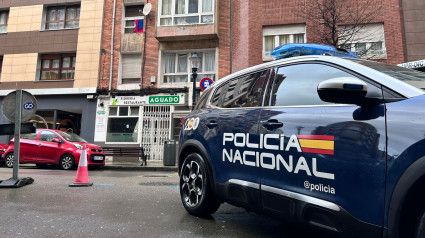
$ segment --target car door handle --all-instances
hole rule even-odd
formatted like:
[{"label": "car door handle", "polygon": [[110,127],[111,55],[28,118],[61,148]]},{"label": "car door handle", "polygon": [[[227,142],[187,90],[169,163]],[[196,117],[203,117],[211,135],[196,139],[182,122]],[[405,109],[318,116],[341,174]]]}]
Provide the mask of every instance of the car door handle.
[{"label": "car door handle", "polygon": [[205,125],[210,129],[212,129],[216,127],[217,126],[219,125],[214,121],[211,121]]},{"label": "car door handle", "polygon": [[36,145],[39,147],[41,147],[43,145],[40,143]]},{"label": "car door handle", "polygon": [[273,119],[266,121],[262,121],[261,123],[263,127],[267,128],[268,130],[272,130],[278,128],[283,127],[283,123],[278,121],[274,119]]}]

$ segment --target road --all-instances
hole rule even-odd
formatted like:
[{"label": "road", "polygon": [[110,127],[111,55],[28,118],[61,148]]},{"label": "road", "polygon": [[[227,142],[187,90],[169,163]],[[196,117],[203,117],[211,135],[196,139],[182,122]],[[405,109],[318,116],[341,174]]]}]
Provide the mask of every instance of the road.
[{"label": "road", "polygon": [[[40,169],[29,167],[19,169],[19,177],[31,177],[36,181],[32,184],[16,189],[0,189],[0,231],[1,237],[128,237],[302,237],[318,237],[317,232],[300,227],[294,227],[266,216],[247,212],[243,209],[223,203],[219,210],[209,218],[198,218],[187,214],[182,205],[179,196],[177,173],[173,172],[110,171],[102,170],[89,171],[89,178],[95,185],[91,187],[84,187],[72,188],[67,186],[75,180],[76,171],[63,171],[55,169]],[[0,168],[0,181],[12,177],[12,169]],[[321,237],[329,237],[328,234]]]}]

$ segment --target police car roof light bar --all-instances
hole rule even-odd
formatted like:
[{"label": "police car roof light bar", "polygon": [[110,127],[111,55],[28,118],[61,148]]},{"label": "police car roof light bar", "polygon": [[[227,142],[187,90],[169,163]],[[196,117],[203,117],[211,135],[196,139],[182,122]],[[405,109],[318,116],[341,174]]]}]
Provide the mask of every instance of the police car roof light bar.
[{"label": "police car roof light bar", "polygon": [[303,43],[290,43],[292,44],[287,44],[277,47],[272,51],[271,56],[276,60],[280,59],[306,55],[329,55],[338,57],[353,58],[361,58],[349,50],[337,48],[333,46],[319,44]]}]

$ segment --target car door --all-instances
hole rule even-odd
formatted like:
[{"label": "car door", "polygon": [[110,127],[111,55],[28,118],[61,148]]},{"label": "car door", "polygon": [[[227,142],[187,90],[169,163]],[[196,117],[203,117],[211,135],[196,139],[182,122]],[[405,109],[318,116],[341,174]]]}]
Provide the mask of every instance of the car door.
[{"label": "car door", "polygon": [[29,134],[22,134],[20,140],[20,161],[21,163],[30,162],[37,158],[37,150],[38,148],[36,139],[37,133],[31,133]]},{"label": "car door", "polygon": [[264,93],[265,84],[269,76],[269,70],[263,70],[251,73],[230,80],[216,90],[212,96],[211,103],[213,107],[208,109],[205,118],[201,119],[207,124],[208,130],[205,134],[205,138],[209,146],[210,154],[215,174],[215,182],[226,185],[227,197],[234,203],[244,206],[250,206],[254,204],[259,204],[260,169],[255,162],[256,154],[250,147],[255,145],[258,140],[258,124]]},{"label": "car door", "polygon": [[51,131],[43,130],[40,135],[39,137],[38,144],[37,144],[39,148],[38,159],[39,162],[46,163],[57,164],[59,161],[61,155],[62,147],[62,143],[53,142],[51,141],[55,138],[61,140],[58,135]]},{"label": "car door", "polygon": [[[295,64],[278,68],[276,75],[272,80],[266,97],[267,103],[260,116],[260,133],[263,139],[263,149],[260,154],[261,176],[261,189],[263,205],[266,210],[285,216],[303,216],[311,222],[330,227],[340,223],[335,214],[346,211],[360,221],[382,226],[384,202],[386,155],[385,106],[362,107],[355,105],[341,105],[322,102],[317,93],[317,84],[325,80],[340,77],[358,77],[368,84],[368,95],[379,97],[382,93],[380,86],[362,78],[353,72],[336,66],[310,62],[312,63]],[[297,206],[301,203],[316,207],[315,213],[308,210],[299,211],[305,206]]]}]

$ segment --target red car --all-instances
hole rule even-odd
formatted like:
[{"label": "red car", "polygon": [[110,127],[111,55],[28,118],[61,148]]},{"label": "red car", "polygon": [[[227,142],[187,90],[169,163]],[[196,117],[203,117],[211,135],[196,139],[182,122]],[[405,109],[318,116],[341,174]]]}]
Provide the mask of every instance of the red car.
[{"label": "red car", "polygon": [[4,159],[4,151],[5,153],[7,146],[8,148],[8,145],[1,143],[0,144],[0,166],[3,166],[4,162],[3,163]]},{"label": "red car", "polygon": [[[72,168],[78,165],[83,146],[87,146],[87,162],[88,166],[98,166],[100,167],[105,165],[105,156],[101,147],[87,142],[87,141],[77,135],[58,130],[44,129],[38,129],[36,133],[21,135],[20,142],[20,164],[31,163],[35,163],[39,167],[48,164],[58,164],[62,169],[67,170]],[[13,167],[13,159],[14,141],[12,139],[4,154],[2,161],[4,161],[7,167]]]}]

